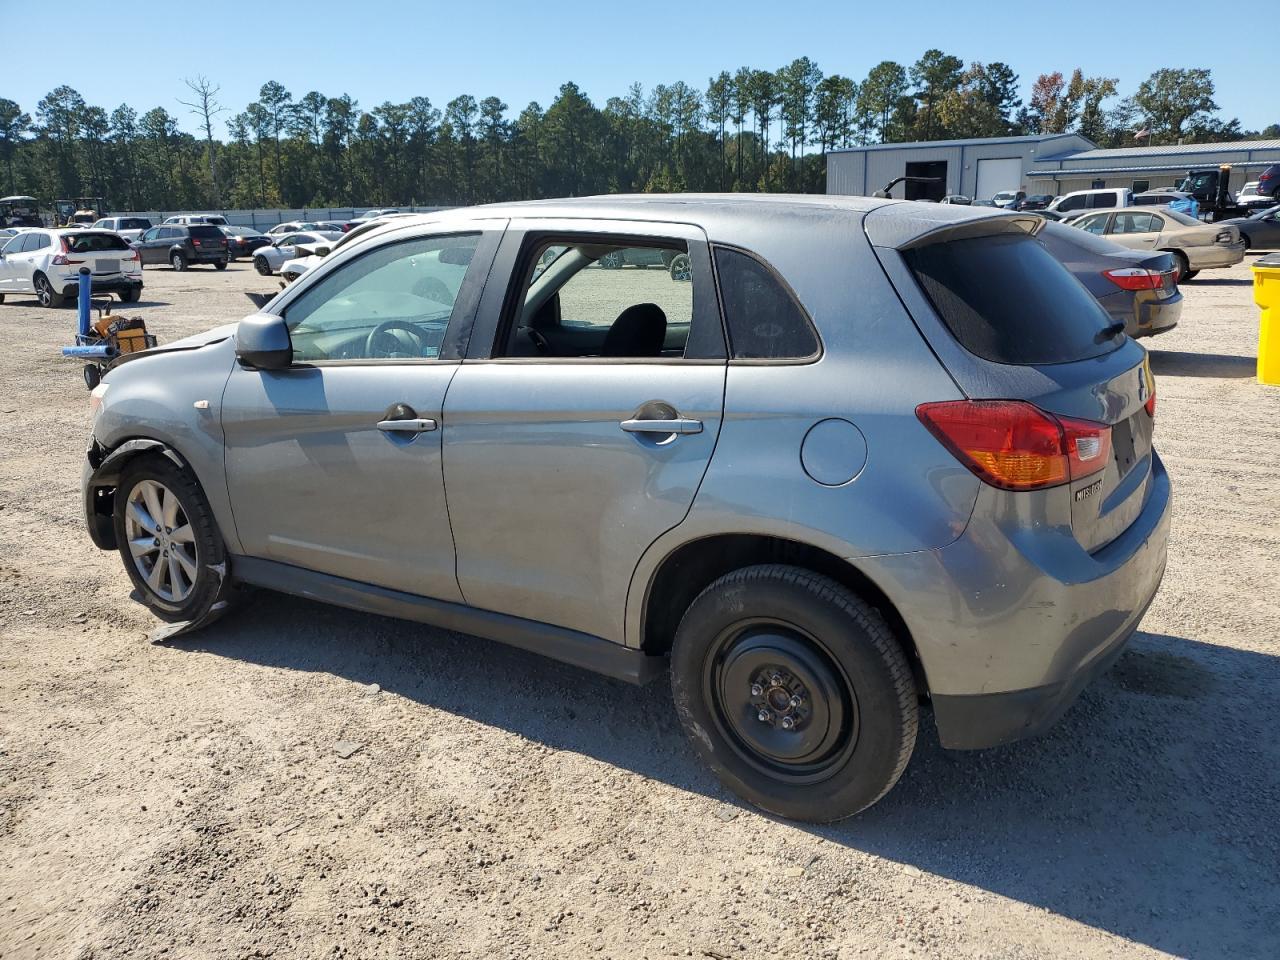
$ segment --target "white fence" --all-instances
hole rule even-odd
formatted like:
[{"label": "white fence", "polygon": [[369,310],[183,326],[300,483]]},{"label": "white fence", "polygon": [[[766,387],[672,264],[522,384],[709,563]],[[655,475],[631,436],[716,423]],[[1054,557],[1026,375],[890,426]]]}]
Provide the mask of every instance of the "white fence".
[{"label": "white fence", "polygon": [[[121,211],[112,211],[108,215],[146,218],[157,225],[170,216],[181,215],[216,214],[224,216],[229,224],[264,229],[288,221],[304,221],[351,220],[370,209],[389,209],[385,208],[304,208],[298,209],[215,210]],[[433,212],[450,208],[435,206],[430,207],[407,205],[393,208],[403,212]]]}]

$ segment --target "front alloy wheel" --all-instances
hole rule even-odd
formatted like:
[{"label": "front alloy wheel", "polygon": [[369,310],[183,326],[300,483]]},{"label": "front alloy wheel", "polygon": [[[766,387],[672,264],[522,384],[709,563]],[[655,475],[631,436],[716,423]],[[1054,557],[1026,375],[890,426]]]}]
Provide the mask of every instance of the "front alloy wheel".
[{"label": "front alloy wheel", "polygon": [[195,621],[207,615],[216,605],[230,597],[226,549],[207,500],[193,473],[162,454],[144,454],[126,463],[115,491],[113,524],[117,546],[138,599],[158,617],[169,622]]},{"label": "front alloy wheel", "polygon": [[161,599],[170,603],[181,604],[191,593],[197,578],[199,559],[194,532],[177,496],[161,483],[149,478],[138,481],[128,495],[125,516],[125,530],[133,565],[146,586]]}]

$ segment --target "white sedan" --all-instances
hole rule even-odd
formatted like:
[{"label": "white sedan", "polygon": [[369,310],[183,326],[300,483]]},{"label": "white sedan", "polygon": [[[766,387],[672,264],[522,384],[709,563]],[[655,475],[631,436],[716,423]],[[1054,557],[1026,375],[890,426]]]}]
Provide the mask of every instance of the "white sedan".
[{"label": "white sedan", "polygon": [[344,235],[340,232],[296,232],[282,235],[276,238],[270,246],[261,247],[253,253],[254,266],[258,273],[264,276],[269,276],[278,272],[284,263],[297,257],[314,253],[320,248],[330,248]]}]

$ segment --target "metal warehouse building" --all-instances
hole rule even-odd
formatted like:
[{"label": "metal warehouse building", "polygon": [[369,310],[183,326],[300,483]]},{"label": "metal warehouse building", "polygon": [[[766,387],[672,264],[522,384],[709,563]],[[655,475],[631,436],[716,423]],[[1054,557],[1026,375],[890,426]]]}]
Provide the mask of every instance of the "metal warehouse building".
[{"label": "metal warehouse building", "polygon": [[1085,138],[1074,134],[1060,134],[878,145],[828,152],[827,165],[827,192],[833,194],[869,195],[899,176],[937,177],[938,183],[923,184],[907,183],[895,189],[893,196],[905,195],[907,199],[938,199],[951,194],[988,198],[1000,190],[1028,190],[1026,173],[1041,155],[1062,156],[1093,150],[1094,144]]},{"label": "metal warehouse building", "polygon": [[973,198],[990,199],[997,191],[1022,189],[1029,194],[1059,195],[1076,190],[1107,187],[1128,187],[1137,192],[1178,183],[1190,169],[1232,164],[1231,188],[1234,192],[1268,165],[1280,162],[1280,140],[1102,149],[1075,133],[1016,137],[873,145],[830,152],[827,161],[827,193],[869,195],[899,176],[937,177],[937,183],[906,183],[895,189],[893,194],[911,199],[940,199],[947,194],[961,194]]},{"label": "metal warehouse building", "polygon": [[1138,192],[1159,187],[1174,186],[1192,169],[1217,167],[1223,164],[1231,164],[1230,189],[1235,192],[1271,164],[1280,163],[1280,140],[1256,140],[1250,141],[1110,149],[1090,149],[1080,152],[1038,157],[1027,171],[1027,192],[1058,195],[1077,190],[1108,187],[1128,187]]}]

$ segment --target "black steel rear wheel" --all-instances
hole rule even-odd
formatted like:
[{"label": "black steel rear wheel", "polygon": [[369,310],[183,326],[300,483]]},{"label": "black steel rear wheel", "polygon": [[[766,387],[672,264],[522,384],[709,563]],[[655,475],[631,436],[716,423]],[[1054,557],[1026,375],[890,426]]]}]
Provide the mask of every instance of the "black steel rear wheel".
[{"label": "black steel rear wheel", "polygon": [[792,624],[768,620],[734,623],[718,637],[704,667],[703,694],[712,706],[712,715],[727,743],[745,762],[771,777],[798,783],[818,782],[845,763],[857,740],[858,708],[851,681],[819,641]]},{"label": "black steel rear wheel", "polygon": [[829,578],[795,566],[768,564],[736,570],[711,583],[689,606],[676,633],[671,660],[673,697],[679,717],[696,750],[729,789],[765,810],[798,820],[828,822],[851,816],[876,802],[898,781],[912,753],[918,722],[918,705],[913,677],[903,649],[880,614],[857,594]]}]

